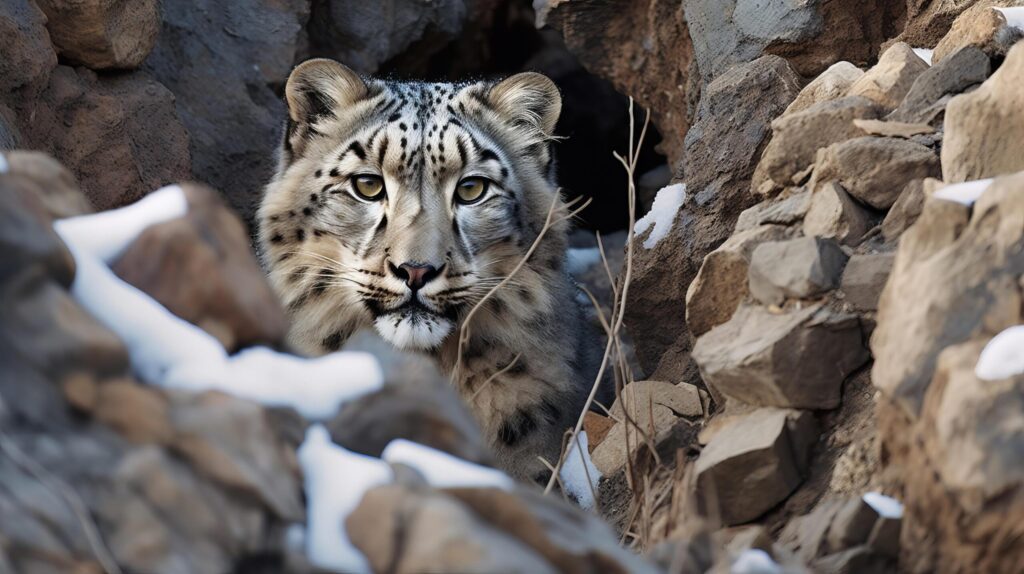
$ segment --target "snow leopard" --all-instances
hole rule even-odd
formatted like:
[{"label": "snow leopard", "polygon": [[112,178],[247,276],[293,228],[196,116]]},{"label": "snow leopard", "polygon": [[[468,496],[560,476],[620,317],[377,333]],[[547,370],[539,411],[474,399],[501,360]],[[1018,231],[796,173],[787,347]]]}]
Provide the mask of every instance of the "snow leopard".
[{"label": "snow leopard", "polygon": [[[588,326],[578,290],[565,269],[569,222],[559,219],[566,207],[556,180],[552,144],[561,106],[560,92],[550,79],[538,73],[521,73],[500,81],[460,83],[405,82],[362,77],[335,60],[313,59],[296,66],[284,87],[288,114],[276,173],[266,188],[258,214],[260,248],[269,279],[291,316],[289,342],[303,353],[320,354],[338,350],[355,330],[372,327],[395,347],[429,354],[452,382],[486,434],[500,466],[519,479],[545,481],[558,458],[565,433],[579,418],[597,371],[595,332]],[[466,331],[468,338],[460,342],[466,319],[481,300]],[[553,207],[553,224],[544,229]]]}]

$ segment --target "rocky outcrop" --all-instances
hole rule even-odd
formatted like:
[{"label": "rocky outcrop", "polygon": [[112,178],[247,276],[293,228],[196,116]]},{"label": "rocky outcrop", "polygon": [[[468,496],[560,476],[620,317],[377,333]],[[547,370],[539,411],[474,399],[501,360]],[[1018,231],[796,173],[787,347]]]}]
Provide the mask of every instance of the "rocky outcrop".
[{"label": "rocky outcrop", "polygon": [[68,0],[38,0],[38,4],[47,17],[49,35],[61,57],[74,64],[83,65],[95,70],[106,69],[132,69],[138,67],[145,59],[155,44],[160,27],[160,6],[158,0],[140,0],[129,2],[122,2],[114,0],[89,0],[84,2]]},{"label": "rocky outcrop", "polygon": [[0,65],[0,100],[15,107],[23,101],[31,101],[46,87],[50,73],[57,66],[57,57],[50,42],[49,34],[46,29],[46,16],[32,0],[12,0],[0,6],[0,51],[3,55]]}]

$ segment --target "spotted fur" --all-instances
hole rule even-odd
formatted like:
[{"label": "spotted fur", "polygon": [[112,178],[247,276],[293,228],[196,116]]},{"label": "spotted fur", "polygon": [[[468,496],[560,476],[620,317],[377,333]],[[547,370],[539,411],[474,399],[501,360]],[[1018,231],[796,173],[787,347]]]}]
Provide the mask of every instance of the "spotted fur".
[{"label": "spotted fur", "polygon": [[[445,372],[451,375],[458,355],[458,331],[469,310],[512,271],[538,237],[553,201],[561,208],[549,145],[560,109],[560,96],[552,82],[540,74],[520,74],[498,83],[438,84],[364,80],[337,62],[313,59],[295,69],[285,89],[290,114],[277,173],[267,188],[259,214],[261,247],[272,284],[292,315],[291,343],[313,354],[336,351],[355,330],[371,326],[396,346],[430,352]],[[563,433],[579,415],[592,375],[592,341],[585,341],[576,289],[563,268],[568,224],[558,223],[545,234],[527,264],[474,317],[456,385],[485,430],[505,467],[519,477],[534,478],[545,472],[538,455],[552,462],[558,457]],[[458,204],[454,194],[458,183],[471,175],[491,182],[485,196],[473,205]],[[386,195],[381,201],[368,201],[355,189],[355,177],[366,174],[383,177]],[[411,289],[400,265],[428,266],[438,272],[418,290]]]}]

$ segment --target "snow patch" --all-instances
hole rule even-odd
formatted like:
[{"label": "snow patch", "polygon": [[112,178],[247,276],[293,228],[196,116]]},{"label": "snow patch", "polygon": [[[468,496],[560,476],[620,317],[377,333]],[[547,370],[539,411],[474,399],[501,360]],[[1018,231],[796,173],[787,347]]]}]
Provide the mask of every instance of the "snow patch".
[{"label": "snow patch", "polygon": [[362,573],[371,571],[366,559],[351,542],[345,529],[345,519],[356,508],[366,492],[376,486],[390,483],[394,479],[390,465],[379,459],[353,453],[331,442],[328,431],[321,425],[313,425],[307,431],[303,442],[298,449],[298,459],[303,472],[305,491],[309,502],[307,506],[306,553],[311,563],[317,567],[342,572]]},{"label": "snow patch", "polygon": [[0,174],[7,173],[9,170],[9,165],[5,155],[3,152],[0,152]]},{"label": "snow patch", "polygon": [[733,563],[730,570],[730,574],[781,574],[783,571],[779,564],[774,561],[768,553],[761,549],[746,549],[739,555]]},{"label": "snow patch", "polygon": [[1004,379],[1024,374],[1024,324],[1005,329],[990,340],[983,349],[975,368],[975,374],[979,379],[990,381]]},{"label": "snow patch", "polygon": [[987,190],[994,180],[990,178],[985,179],[947,185],[935,192],[934,197],[938,199],[960,203],[967,206],[973,205],[983,194]]},{"label": "snow patch", "polygon": [[[581,431],[577,440],[573,441],[559,474],[560,481],[567,494],[574,498],[583,509],[589,510],[595,506],[594,494],[597,490],[601,474],[592,461],[589,451],[588,438],[585,431]],[[578,443],[581,448],[576,448]]]},{"label": "snow patch", "polygon": [[880,517],[891,519],[898,519],[902,518],[903,512],[903,505],[895,499],[889,496],[874,491],[863,494],[862,499],[877,512]]},{"label": "snow patch", "polygon": [[570,248],[567,252],[567,265],[568,271],[572,276],[577,276],[585,272],[592,267],[601,263],[601,256],[599,247],[591,247],[587,248]]},{"label": "snow patch", "polygon": [[511,490],[514,486],[514,481],[506,474],[498,470],[469,462],[442,451],[403,439],[396,439],[391,441],[382,453],[382,459],[391,463],[401,463],[413,468],[423,475],[428,484],[436,488],[489,487]]},{"label": "snow patch", "polygon": [[659,190],[650,211],[635,224],[634,231],[636,236],[641,236],[650,229],[652,230],[642,244],[647,250],[652,248],[671,231],[676,216],[686,197],[686,184],[673,184]]},{"label": "snow patch", "polygon": [[995,7],[995,9],[1003,14],[1007,22],[1008,26],[1024,31],[1024,7]]},{"label": "snow patch", "polygon": [[933,54],[934,50],[925,48],[912,48],[913,52],[930,66],[932,65],[933,59]]}]

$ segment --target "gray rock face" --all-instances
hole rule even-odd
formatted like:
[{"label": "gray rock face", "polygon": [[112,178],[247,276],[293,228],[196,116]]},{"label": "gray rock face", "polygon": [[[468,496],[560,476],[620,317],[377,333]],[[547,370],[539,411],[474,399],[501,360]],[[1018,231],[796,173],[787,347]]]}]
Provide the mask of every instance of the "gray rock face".
[{"label": "gray rock face", "polygon": [[683,316],[686,289],[697,273],[706,255],[728,237],[740,212],[755,201],[748,189],[759,151],[770,136],[768,123],[783,111],[799,91],[798,77],[781,58],[766,56],[755,61],[734,67],[705,88],[695,123],[687,135],[682,168],[688,187],[687,199],[678,214],[671,232],[652,249],[640,249],[635,253],[633,281],[624,321],[634,342],[639,362],[647,375],[660,380],[683,380],[685,371],[691,364],[686,354],[691,344]]},{"label": "gray rock face", "polygon": [[852,199],[843,187],[834,181],[817,186],[811,197],[810,206],[803,222],[803,230],[806,235],[833,238],[845,245],[857,246],[871,227],[871,217],[861,205]]},{"label": "gray rock face", "polygon": [[952,98],[946,109],[945,126],[946,131],[941,154],[942,159],[943,181],[953,183],[1013,173],[1024,169],[1024,154],[1020,153],[1020,134],[1024,132],[1024,90],[1019,89],[1024,82],[1024,44],[1018,43],[1008,54],[1001,67],[975,91]]},{"label": "gray rock face", "polygon": [[697,496],[708,516],[719,517],[723,525],[735,525],[755,519],[789,495],[802,482],[806,472],[810,447],[818,439],[817,426],[811,413],[779,409],[759,409],[732,422],[718,432],[705,447],[696,463]]},{"label": "gray rock face", "polygon": [[940,176],[939,158],[931,149],[915,142],[899,138],[884,138],[867,136],[836,143],[819,153],[815,168],[814,182],[837,181],[854,198],[877,209],[886,209],[891,207],[906,184],[912,180]]},{"label": "gray rock face", "polygon": [[872,311],[877,309],[878,300],[891,271],[895,255],[891,253],[875,253],[871,254],[856,254],[850,258],[844,270],[840,287],[846,300],[856,309],[862,311]]},{"label": "gray rock face", "polygon": [[786,298],[799,299],[813,298],[837,287],[848,258],[836,242],[830,239],[811,237],[803,237],[789,240],[762,243],[754,249],[751,256],[748,276],[751,294],[764,304],[781,305]]},{"label": "gray rock face", "polygon": [[861,136],[863,132],[852,123],[854,119],[880,119],[883,110],[879,105],[864,97],[845,97],[840,99],[818,103],[800,112],[781,117],[772,122],[772,139],[763,154],[760,165],[771,179],[781,186],[791,185],[795,176],[814,163],[818,150],[834,143]]},{"label": "gray rock face", "polygon": [[924,400],[924,394],[932,380],[938,355],[945,347],[967,340],[982,327],[988,332],[997,332],[1017,322],[1021,301],[1018,279],[1024,272],[1024,228],[1007,222],[1024,220],[1024,173],[997,179],[971,209],[958,203],[933,199],[927,200],[920,218],[901,238],[891,275],[879,301],[878,324],[872,335],[871,347],[875,359],[871,381],[889,398],[911,415],[918,413]]},{"label": "gray rock face", "polygon": [[727,323],[719,325],[698,339],[693,350],[693,356],[706,383],[728,398],[752,405],[816,409],[831,409],[839,405],[842,381],[852,372],[868,360],[868,354],[862,342],[861,328],[856,316],[831,312],[817,304],[776,314],[760,307],[742,306]]},{"label": "gray rock face", "polygon": [[192,173],[194,178],[211,185],[223,193],[233,208],[247,221],[251,221],[264,186],[273,173],[275,153],[286,114],[284,105],[270,86],[283,85],[300,52],[303,29],[309,15],[309,3],[304,0],[285,0],[278,2],[247,0],[240,2],[166,0],[162,3],[163,23],[158,42],[143,66],[174,94],[177,112],[191,136]]},{"label": "gray rock face", "polygon": [[971,46],[965,48],[936,64],[920,74],[897,109],[888,116],[889,120],[904,122],[915,122],[933,124],[944,117],[945,106],[952,97],[984,81],[991,73],[991,63],[989,57],[981,49]]}]

